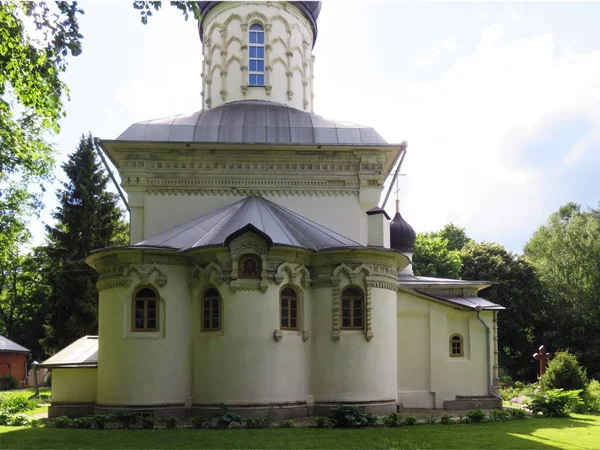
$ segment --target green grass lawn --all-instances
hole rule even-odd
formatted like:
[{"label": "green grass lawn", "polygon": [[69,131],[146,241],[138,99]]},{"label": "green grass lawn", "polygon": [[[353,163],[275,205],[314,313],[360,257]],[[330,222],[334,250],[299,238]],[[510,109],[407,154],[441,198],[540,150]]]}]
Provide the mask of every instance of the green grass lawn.
[{"label": "green grass lawn", "polygon": [[[28,398],[34,394],[36,388],[28,388],[24,389],[20,389],[7,391],[0,391],[0,398],[8,396],[22,396]],[[39,394],[44,394],[51,395],[51,387],[39,387]]]},{"label": "green grass lawn", "polygon": [[274,449],[348,449],[352,448],[471,449],[600,449],[600,416],[574,415],[567,419],[535,419],[511,421],[498,423],[443,425],[424,425],[391,429],[378,428],[360,429],[326,429],[306,428],[257,430],[241,429],[227,431],[183,429],[175,430],[90,430],[10,427],[0,427],[0,448],[92,449],[96,448],[135,449],[183,448]]}]

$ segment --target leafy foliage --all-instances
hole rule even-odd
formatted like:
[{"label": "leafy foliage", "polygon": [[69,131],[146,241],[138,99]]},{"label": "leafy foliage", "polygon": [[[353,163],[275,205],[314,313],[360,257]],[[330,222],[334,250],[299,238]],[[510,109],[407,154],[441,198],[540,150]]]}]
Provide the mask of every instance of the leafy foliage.
[{"label": "leafy foliage", "polygon": [[282,428],[293,428],[294,426],[294,421],[292,420],[281,420],[279,423],[279,427]]},{"label": "leafy foliage", "polygon": [[422,276],[428,276],[446,278],[459,278],[462,265],[459,251],[448,249],[448,239],[439,236],[435,233],[418,233],[414,246],[413,263],[413,268],[415,275]]},{"label": "leafy foliage", "polygon": [[540,413],[545,417],[568,417],[571,410],[578,407],[583,404],[582,400],[580,396],[582,390],[577,390],[565,391],[562,389],[550,389],[552,390],[542,391],[532,395],[529,406],[533,413]]},{"label": "leafy foliage", "polygon": [[444,226],[441,230],[436,233],[437,236],[448,241],[447,247],[449,251],[458,251],[462,250],[465,246],[474,241],[467,236],[466,232],[464,227],[459,227],[453,223],[449,223]]},{"label": "leafy foliage", "polygon": [[480,409],[475,409],[473,410],[468,410],[465,414],[465,419],[467,423],[480,423],[484,421],[486,417],[486,416],[485,412]]},{"label": "leafy foliage", "polygon": [[4,396],[0,399],[0,410],[4,411],[11,414],[19,413],[35,409],[38,406],[39,402],[35,400],[31,400],[24,396],[16,394],[12,394]]},{"label": "leafy foliage", "polygon": [[266,426],[266,422],[265,418],[248,418],[246,421],[246,428],[265,428]]},{"label": "leafy foliage", "polygon": [[[133,3],[134,8],[140,11],[142,24],[147,24],[148,20],[153,14],[153,10],[155,12],[160,10],[162,6],[162,1],[135,0]],[[197,2],[193,1],[171,1],[170,4],[182,12],[187,22],[190,14],[197,19],[200,19],[200,10]]]},{"label": "leafy foliage", "polygon": [[551,215],[548,221],[537,230],[525,248],[525,254],[534,264],[544,287],[547,306],[551,312],[548,316],[549,326],[544,340],[555,348],[569,349],[578,354],[584,367],[588,368],[592,377],[598,378],[600,374],[600,348],[596,343],[600,341],[600,265],[600,214],[596,211],[582,211],[580,205],[573,203],[568,203]]},{"label": "leafy foliage", "polygon": [[451,419],[452,419],[452,416],[450,414],[444,413],[440,418],[440,423],[444,425],[448,425],[453,423]]},{"label": "leafy foliage", "polygon": [[594,413],[600,413],[600,382],[594,379],[590,381],[583,394],[583,400],[585,405],[585,409],[589,412]]},{"label": "leafy foliage", "polygon": [[119,424],[120,428],[127,429],[134,428],[138,423],[140,419],[138,415],[127,412],[120,412],[115,415],[116,420]]},{"label": "leafy foliage", "polygon": [[167,429],[173,429],[177,428],[179,423],[179,419],[175,417],[165,418],[165,424]]},{"label": "leafy foliage", "polygon": [[391,413],[383,418],[383,423],[385,427],[389,427],[390,428],[395,427],[399,427],[403,425],[404,421],[403,417],[399,414],[397,413]]},{"label": "leafy foliage", "polygon": [[572,390],[579,389],[584,390],[587,384],[587,378],[586,373],[579,363],[576,356],[567,351],[557,353],[555,357],[548,362],[547,370],[540,380],[540,386],[544,389],[559,389]]},{"label": "leafy foliage", "polygon": [[315,416],[314,419],[316,423],[317,428],[330,428],[334,425],[333,424],[329,418],[324,416]]},{"label": "leafy foliage", "polygon": [[531,359],[532,350],[540,340],[547,316],[542,287],[532,264],[525,258],[512,254],[499,244],[470,242],[461,250],[462,268],[461,277],[466,280],[484,280],[493,282],[492,286],[486,289],[484,295],[486,299],[504,306],[506,310],[500,313],[501,325],[498,329],[499,351],[499,364],[506,369],[511,376],[519,379],[536,380],[536,368]]},{"label": "leafy foliage", "polygon": [[19,384],[18,380],[14,377],[10,375],[5,375],[7,376],[0,377],[0,390],[12,390],[17,389]]},{"label": "leafy foliage", "polygon": [[201,416],[192,416],[191,421],[193,428],[198,429],[206,429],[210,428],[211,424],[211,420],[209,418]]},{"label": "leafy foliage", "polygon": [[335,426],[348,428],[349,427],[362,427],[368,425],[368,420],[365,414],[360,409],[358,406],[346,405],[338,405],[329,409]]},{"label": "leafy foliage", "polygon": [[412,416],[406,416],[404,419],[404,425],[407,426],[412,426],[417,424],[417,420],[416,417]]},{"label": "leafy foliage", "polygon": [[222,410],[222,414],[215,416],[217,420],[217,428],[222,429],[227,429],[232,428],[233,424],[237,424],[242,425],[242,418],[238,415],[234,413],[229,412],[228,406],[221,402],[220,406]]},{"label": "leafy foliage", "polygon": [[122,245],[127,242],[127,226],[123,219],[123,211],[119,208],[117,195],[106,191],[109,180],[96,157],[93,140],[91,134],[81,138],[78,148],[62,167],[70,181],[63,183],[63,189],[57,193],[60,207],[53,213],[56,223],[54,227],[46,226],[48,244],[44,249],[49,261],[48,274],[48,284],[52,288],[47,302],[49,310],[44,344],[49,351],[62,349],[80,337],[87,334],[97,334],[97,317],[98,295],[96,285],[98,274],[84,262],[86,257],[93,249]]}]

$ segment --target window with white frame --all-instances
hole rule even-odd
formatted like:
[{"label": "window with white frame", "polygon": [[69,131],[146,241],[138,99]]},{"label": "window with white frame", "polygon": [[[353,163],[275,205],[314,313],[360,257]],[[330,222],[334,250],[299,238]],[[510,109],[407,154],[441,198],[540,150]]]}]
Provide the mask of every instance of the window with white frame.
[{"label": "window with white frame", "polygon": [[250,25],[249,34],[249,77],[248,82],[249,86],[265,86],[265,47],[264,43],[265,39],[265,35],[263,27],[258,24]]}]

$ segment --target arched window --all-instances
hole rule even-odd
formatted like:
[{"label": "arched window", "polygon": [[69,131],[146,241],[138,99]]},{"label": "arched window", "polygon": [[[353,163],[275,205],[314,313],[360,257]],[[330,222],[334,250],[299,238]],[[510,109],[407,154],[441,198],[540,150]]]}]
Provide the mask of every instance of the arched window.
[{"label": "arched window", "polygon": [[255,24],[250,26],[249,33],[249,77],[248,84],[251,86],[265,86],[265,47],[264,45],[265,35],[262,25]]},{"label": "arched window", "polygon": [[464,354],[464,348],[463,339],[460,334],[453,334],[450,338],[450,357],[462,357]]},{"label": "arched window", "polygon": [[364,315],[363,308],[363,294],[361,290],[355,287],[347,287],[342,293],[342,328],[347,329],[363,329],[363,319]]},{"label": "arched window", "polygon": [[133,331],[158,331],[159,306],[158,295],[154,289],[148,287],[144,287],[137,290],[134,295],[133,302]]},{"label": "arched window", "polygon": [[298,330],[299,326],[298,319],[299,301],[297,293],[292,287],[286,287],[281,290],[280,297],[280,328],[283,329]]},{"label": "arched window", "polygon": [[219,292],[213,286],[204,292],[202,303],[202,331],[213,331],[221,329],[221,304]]},{"label": "arched window", "polygon": [[242,256],[239,260],[238,278],[259,278],[261,273],[261,262],[260,258],[256,255],[252,254],[248,254]]}]

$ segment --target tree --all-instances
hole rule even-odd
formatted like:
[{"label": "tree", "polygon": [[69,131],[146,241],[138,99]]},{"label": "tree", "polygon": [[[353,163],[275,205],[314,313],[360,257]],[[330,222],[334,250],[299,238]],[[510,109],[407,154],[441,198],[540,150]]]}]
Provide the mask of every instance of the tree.
[{"label": "tree", "polygon": [[483,280],[493,282],[492,286],[485,290],[484,297],[507,308],[499,313],[499,327],[498,331],[499,347],[499,363],[514,378],[536,380],[536,367],[532,362],[531,353],[539,343],[543,330],[543,325],[548,314],[545,306],[542,288],[532,264],[525,258],[512,254],[499,244],[470,242],[461,251],[462,266],[461,277],[466,280]]},{"label": "tree", "polygon": [[586,372],[584,368],[579,363],[575,355],[570,354],[567,350],[567,352],[560,352],[556,354],[555,358],[549,361],[547,370],[540,380],[540,385],[544,390],[557,389],[572,390],[585,389],[588,383]]},{"label": "tree", "polygon": [[568,349],[578,354],[582,363],[594,377],[600,376],[600,348],[596,345],[600,340],[600,219],[597,211],[583,212],[577,203],[568,203],[551,215],[548,221],[537,230],[525,248],[525,254],[534,264],[540,276],[548,302],[554,313],[548,318],[550,329],[547,335],[548,343],[555,348]]},{"label": "tree", "polygon": [[462,264],[459,251],[448,249],[448,240],[439,236],[435,233],[418,233],[415,241],[413,259],[413,270],[416,276],[430,276],[444,278],[459,278]]},{"label": "tree", "polygon": [[448,223],[440,231],[436,233],[440,238],[448,240],[448,249],[452,251],[456,250],[460,250],[466,245],[473,240],[466,235],[465,229],[457,226],[452,223]]},{"label": "tree", "polygon": [[97,312],[98,294],[96,288],[97,274],[92,268],[86,265],[84,260],[91,250],[113,246],[124,245],[127,241],[127,226],[123,219],[123,212],[118,206],[118,195],[107,192],[106,187],[109,181],[96,158],[93,140],[91,134],[82,138],[77,149],[62,167],[69,179],[58,193],[59,207],[53,214],[56,223],[55,227],[46,226],[47,244],[45,250],[52,268],[48,281],[52,291],[48,299],[49,314],[44,345],[49,350],[57,350],[69,344],[83,335],[97,333]]}]

